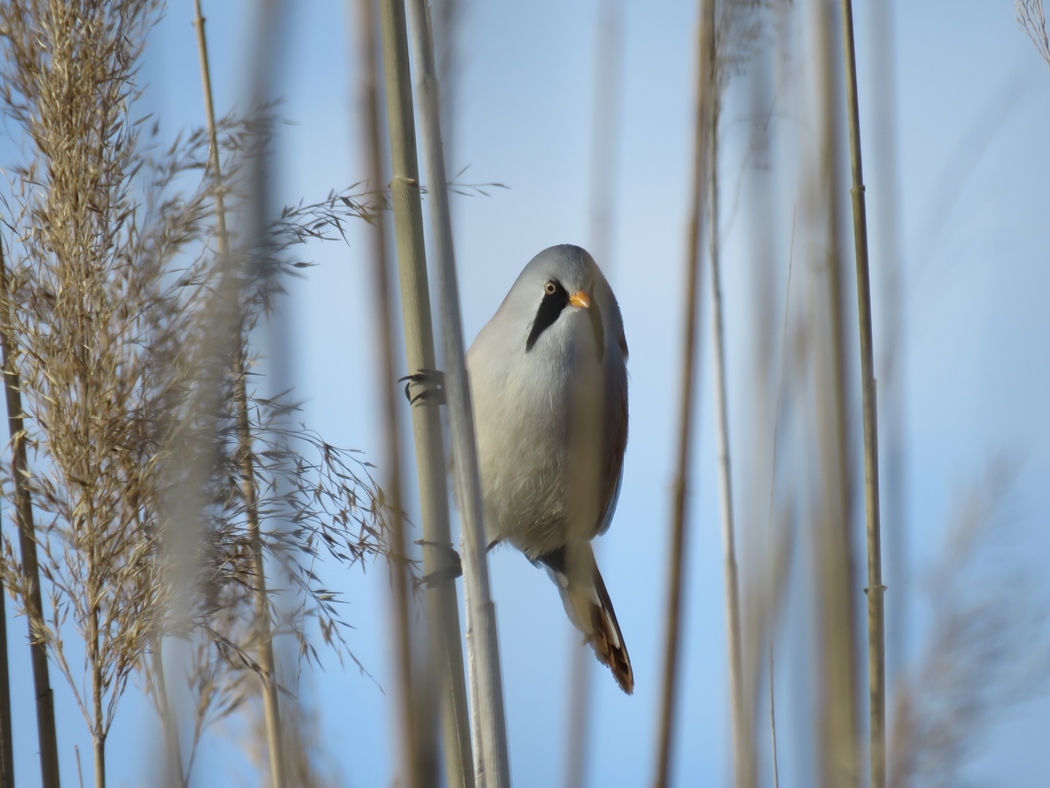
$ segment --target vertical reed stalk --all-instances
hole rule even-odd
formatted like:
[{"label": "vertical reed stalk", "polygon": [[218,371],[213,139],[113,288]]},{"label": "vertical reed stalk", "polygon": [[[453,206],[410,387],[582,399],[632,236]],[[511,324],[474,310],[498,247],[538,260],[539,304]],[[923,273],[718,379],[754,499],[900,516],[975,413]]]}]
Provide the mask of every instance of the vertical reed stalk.
[{"label": "vertical reed stalk", "polygon": [[183,772],[181,752],[175,715],[168,692],[162,642],[159,637],[153,639],[150,648],[153,675],[156,682],[156,690],[159,716],[161,717],[165,751],[165,785],[183,788],[187,783]]},{"label": "vertical reed stalk", "polygon": [[871,788],[884,788],[886,783],[884,586],[881,575],[881,551],[876,384],[874,372],[866,210],[863,178],[852,4],[851,0],[842,0],[842,17],[852,186],[851,190],[854,225],[862,386],[868,587],[868,651]]},{"label": "vertical reed stalk", "polygon": [[[777,568],[773,532],[773,511],[776,487],[776,478],[781,412],[786,374],[786,363],[788,351],[788,325],[794,253],[795,231],[793,216],[789,256],[789,262],[781,330],[781,343],[776,385],[775,408],[771,450],[772,458],[772,467],[767,522],[767,547],[770,558],[767,567],[770,576],[775,577]],[[767,663],[772,777],[774,788],[779,788],[779,765],[776,721],[774,656],[775,648],[775,627],[770,628],[767,655]]]},{"label": "vertical reed stalk", "polygon": [[869,46],[871,57],[873,119],[877,122],[875,136],[875,158],[881,186],[877,195],[876,235],[880,258],[881,303],[883,307],[879,375],[883,395],[880,424],[883,440],[882,448],[881,491],[887,515],[887,572],[893,579],[895,593],[888,598],[887,685],[891,690],[908,654],[910,579],[907,543],[907,457],[905,448],[904,375],[903,352],[907,333],[900,233],[900,176],[896,125],[897,115],[894,10],[894,0],[887,0],[870,5]]},{"label": "vertical reed stalk", "polygon": [[[740,601],[735,543],[735,526],[732,494],[731,461],[729,436],[723,307],[721,292],[718,197],[718,141],[719,97],[713,94],[709,138],[710,149],[708,168],[708,233],[711,274],[712,334],[719,478],[724,555],[726,620],[728,652],[727,658],[730,688],[730,709],[735,781],[736,786],[751,786],[754,781],[754,776],[749,718],[743,683]],[[717,50],[711,56],[717,60]]]},{"label": "vertical reed stalk", "polygon": [[[393,594],[394,646],[398,668],[402,759],[407,768],[406,780],[410,786],[424,785],[423,764],[413,718],[414,714],[408,587],[405,558],[406,544],[402,499],[400,432],[397,417],[396,367],[393,328],[394,309],[388,281],[388,237],[383,215],[378,211],[372,222],[370,237],[371,272],[375,309],[373,314],[380,342],[377,384],[384,424],[385,483],[390,521],[389,542],[391,582]],[[361,98],[365,153],[370,187],[377,190],[377,200],[381,200],[382,159],[376,67],[375,24],[373,0],[357,0],[356,4],[357,40],[362,75]],[[449,743],[459,744],[454,718],[446,722],[446,772],[449,785],[459,787],[464,784],[460,774],[470,766],[469,747],[464,760],[460,746],[447,747]],[[469,735],[464,729],[463,738]]]},{"label": "vertical reed stalk", "polygon": [[39,569],[31,497],[27,486],[28,474],[26,435],[23,423],[20,376],[15,365],[15,343],[12,335],[11,294],[2,244],[0,244],[0,307],[3,313],[0,319],[0,335],[12,456],[12,476],[15,489],[16,517],[19,533],[24,602],[29,630],[29,640],[36,706],[37,728],[42,784],[45,788],[59,788],[60,782],[53,694],[50,683]]},{"label": "vertical reed stalk", "polygon": [[840,83],[836,78],[834,53],[833,4],[827,1],[816,17],[819,60],[822,154],[819,199],[826,203],[825,271],[829,345],[820,352],[817,370],[818,411],[817,426],[823,482],[820,524],[816,542],[820,581],[821,635],[822,643],[821,745],[822,784],[832,786],[857,785],[860,774],[858,753],[859,733],[858,662],[856,652],[856,623],[854,597],[856,584],[851,535],[854,496],[850,472],[850,433],[847,416],[847,369],[848,357],[844,315],[847,293],[843,277],[841,249],[842,222],[837,189],[841,182],[839,162],[841,152],[838,121],[841,112]]},{"label": "vertical reed stalk", "polygon": [[[391,188],[407,362],[410,372],[435,369],[435,354],[425,253],[404,5],[402,0],[381,0],[380,5],[381,46],[387,103],[387,115],[393,173]],[[440,417],[434,397],[411,408],[424,540],[424,572],[436,580],[427,591],[430,626],[440,667],[447,753],[453,747],[449,737],[456,736],[461,753],[467,745],[462,721],[466,714],[466,706],[458,607],[453,574],[448,502],[445,477],[444,446]],[[450,778],[450,784],[469,783],[465,767],[460,778]]]},{"label": "vertical reed stalk", "polygon": [[485,785],[509,786],[510,780],[495,610],[491,597],[473,416],[467,375],[444,157],[440,126],[440,96],[429,16],[425,0],[408,0],[416,65],[419,70],[418,88],[421,126],[429,186],[429,202],[435,264],[438,280],[445,365],[445,380],[453,451],[454,479],[460,504],[464,578],[474,635],[467,647],[475,650],[469,677],[475,684]]},{"label": "vertical reed stalk", "polygon": [[694,121],[694,163],[687,242],[685,304],[685,314],[680,391],[676,478],[673,489],[673,512],[667,594],[663,672],[656,768],[653,785],[664,788],[669,784],[677,698],[684,561],[687,550],[687,521],[688,487],[692,472],[693,404],[697,365],[696,361],[703,224],[705,201],[714,81],[714,39],[715,27],[714,0],[700,0],[700,22],[698,31],[696,101]]},{"label": "vertical reed stalk", "polygon": [[[595,45],[595,74],[589,169],[589,251],[612,282],[612,242],[615,202],[616,163],[621,123],[624,34],[624,0],[603,0],[598,4]],[[586,784],[586,772],[591,735],[591,705],[594,661],[589,649],[582,643],[573,627],[569,638],[570,658],[570,682],[568,695],[567,736],[565,742],[565,786],[577,786]]]},{"label": "vertical reed stalk", "polygon": [[[234,400],[238,428],[242,495],[253,553],[254,593],[256,604],[256,637],[258,641],[258,658],[268,745],[271,780],[275,788],[284,788],[286,775],[280,717],[279,699],[266,580],[256,489],[251,429],[247,401],[245,359],[246,348],[242,322],[236,303],[227,306],[237,310],[235,346],[232,359],[235,384]],[[215,194],[219,255],[225,262],[222,276],[235,276],[229,263],[230,254],[220,157],[204,25],[200,0],[194,0],[195,18],[207,127],[210,138],[210,164],[216,184]]]}]

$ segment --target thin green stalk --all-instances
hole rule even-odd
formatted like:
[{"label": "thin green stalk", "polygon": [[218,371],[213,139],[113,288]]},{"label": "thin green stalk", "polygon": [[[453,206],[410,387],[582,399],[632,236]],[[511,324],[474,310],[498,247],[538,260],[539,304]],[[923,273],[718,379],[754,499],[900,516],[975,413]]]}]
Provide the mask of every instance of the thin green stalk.
[{"label": "thin green stalk", "polygon": [[453,454],[454,478],[460,504],[464,578],[473,635],[467,646],[474,649],[473,669],[468,675],[475,686],[484,780],[486,785],[509,786],[510,782],[501,672],[494,605],[491,596],[473,415],[466,369],[464,344],[452,236],[444,153],[441,138],[439,85],[435,65],[429,16],[425,0],[409,0],[408,9],[412,24],[412,42],[419,74],[418,85],[422,139],[430,188],[429,198],[435,267],[437,273],[445,363],[445,379]]},{"label": "thin green stalk", "polygon": [[[246,352],[243,325],[238,314],[236,344],[233,355],[234,399],[238,429],[241,484],[250,539],[252,544],[254,581],[253,588],[256,606],[256,637],[258,641],[258,659],[266,726],[271,780],[275,788],[282,788],[287,784],[283,742],[281,732],[279,690],[277,683],[272,631],[269,615],[269,605],[256,489],[251,429],[247,403],[245,357]],[[195,19],[207,128],[210,138],[210,164],[216,184],[215,194],[219,252],[223,260],[230,261],[230,250],[226,221],[219,146],[215,119],[205,32],[200,0],[194,0]],[[230,265],[224,265],[224,276],[231,276]]]},{"label": "thin green stalk", "polygon": [[29,627],[29,639],[36,705],[37,729],[41,771],[41,782],[44,788],[59,788],[60,782],[53,694],[50,683],[39,569],[31,498],[27,484],[28,476],[26,437],[23,421],[20,377],[16,368],[10,309],[10,291],[3,248],[0,243],[0,307],[4,311],[0,327],[7,409],[12,451],[12,477],[14,481],[16,517],[19,533],[24,603]]},{"label": "thin green stalk", "polygon": [[[397,417],[396,354],[393,330],[394,309],[388,281],[388,242],[386,225],[381,213],[372,222],[370,238],[371,276],[376,308],[373,313],[380,344],[377,384],[383,414],[384,432],[385,484],[390,522],[389,548],[394,620],[392,630],[399,677],[400,727],[403,751],[399,755],[407,770],[406,779],[411,786],[423,786],[425,765],[416,731],[412,672],[408,585],[405,559],[406,542],[402,503],[401,456],[401,432]],[[378,190],[382,180],[378,82],[376,73],[377,55],[374,35],[375,25],[373,0],[357,0],[357,46],[360,54],[363,77],[362,94],[365,155],[371,188]],[[469,743],[464,756],[458,740],[470,741],[466,730],[459,737],[454,717],[445,721],[446,763],[448,785],[463,786],[462,773],[470,768]],[[466,713],[462,720],[466,728]]]},{"label": "thin green stalk", "polygon": [[714,64],[714,0],[701,0],[697,56],[697,95],[694,120],[694,163],[687,242],[685,304],[685,315],[680,390],[676,477],[673,490],[673,509],[668,577],[663,670],[656,770],[653,783],[658,788],[664,788],[669,784],[678,686],[682,596],[684,581],[684,560],[687,549],[687,513],[689,482],[692,473],[693,405],[697,368],[696,364],[703,222],[707,177]]},{"label": "thin green stalk", "polygon": [[[393,173],[391,189],[407,363],[410,372],[435,369],[433,327],[425,253],[408,48],[403,0],[380,0],[381,47],[387,102],[387,122]],[[456,586],[449,579],[453,574],[448,502],[441,421],[435,398],[430,398],[411,408],[424,542],[424,571],[429,577],[441,578],[427,589],[428,609],[440,673],[444,706],[446,752],[452,747],[449,737],[456,734],[459,748],[466,747],[460,715],[466,714],[466,699]],[[452,709],[456,716],[455,732],[450,728]]]},{"label": "thin green stalk", "polygon": [[881,552],[876,385],[874,373],[872,324],[866,212],[863,176],[853,20],[851,0],[842,0],[842,15],[852,186],[851,191],[853,212],[860,344],[864,447],[864,463],[868,584],[868,651],[870,755],[871,788],[884,788],[886,783],[884,587],[881,574]]}]

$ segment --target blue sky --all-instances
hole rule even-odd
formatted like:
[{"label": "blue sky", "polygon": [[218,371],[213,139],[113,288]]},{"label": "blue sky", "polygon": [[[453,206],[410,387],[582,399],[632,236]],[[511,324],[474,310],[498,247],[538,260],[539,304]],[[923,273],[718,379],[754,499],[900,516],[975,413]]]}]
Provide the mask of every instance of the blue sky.
[{"label": "blue sky", "polygon": [[[1050,326],[1045,183],[1050,172],[1050,69],[1015,23],[1010,3],[930,0],[895,4],[894,55],[898,90],[899,195],[907,335],[903,356],[908,548],[917,578],[938,557],[952,508],[993,457],[1004,453],[1021,461],[1004,552],[1019,564],[1049,547],[1044,525],[1050,500],[1047,340]],[[622,127],[612,260],[602,262],[621,303],[631,354],[631,435],[617,517],[597,552],[635,666],[635,696],[624,697],[603,668],[593,671],[592,785],[645,785],[653,767],[681,325],[680,311],[691,138],[696,3],[627,3]],[[588,243],[588,176],[596,3],[540,0],[526,4],[468,3],[460,36],[462,67],[449,172],[470,165],[462,180],[510,186],[452,202],[465,334],[471,339],[493,312],[526,261],[555,242]],[[352,227],[348,244],[319,245],[306,254],[317,263],[287,300],[294,377],[307,424],[334,444],[379,455],[364,236]],[[284,27],[287,47],[278,66],[284,118],[277,154],[278,203],[317,198],[364,178],[354,93],[357,83],[344,2],[297,2]],[[705,301],[696,472],[693,489],[680,723],[674,771],[676,785],[724,785],[730,773],[721,548],[714,455],[709,337]],[[749,115],[746,81],[730,87],[724,119],[723,214],[731,432],[738,455],[736,498],[741,512],[768,497],[767,462],[751,450],[750,336],[755,249],[768,245],[779,321],[797,191],[777,178],[750,176],[743,162]],[[570,630],[553,585],[521,556],[508,549],[492,551],[490,563],[499,620],[512,774],[517,785],[557,785],[562,771]],[[385,573],[377,566],[327,576],[347,595],[350,645],[377,682],[326,659],[326,670],[303,679],[331,761],[346,786],[388,785],[393,774],[391,701],[377,685],[388,686]],[[167,133],[204,122],[190,2],[173,4],[152,37],[141,75],[149,87],[143,107],[160,115]],[[975,745],[965,777],[993,784],[1040,786],[1049,770],[1050,703],[1038,698],[1003,715]],[[802,37],[778,68],[774,172],[803,173],[812,165],[816,124],[806,113],[813,55]],[[254,3],[205,1],[218,113],[244,103]],[[110,742],[112,785],[151,782],[155,717],[132,688],[123,703]],[[790,617],[777,687],[786,743],[804,741],[812,689],[800,637],[806,617]],[[207,741],[197,767],[210,784],[243,784],[244,768],[220,731]],[[855,3],[864,141],[872,141],[870,2]],[[58,688],[64,780],[74,785],[73,741],[87,766],[91,743],[66,691]],[[808,785],[813,755],[802,746],[781,753],[784,785]],[[884,161],[866,159],[871,225],[886,208]],[[33,726],[16,730],[20,785],[36,781]],[[759,226],[747,211],[761,189],[772,189],[775,226]],[[911,650],[920,653],[928,619],[914,581]],[[30,710],[27,658],[16,648],[16,707]],[[814,265],[800,240],[793,248],[796,282]],[[795,28],[808,36],[809,4],[797,3]],[[805,605],[804,589],[792,587],[792,604]],[[884,305],[876,300],[876,341]]]}]

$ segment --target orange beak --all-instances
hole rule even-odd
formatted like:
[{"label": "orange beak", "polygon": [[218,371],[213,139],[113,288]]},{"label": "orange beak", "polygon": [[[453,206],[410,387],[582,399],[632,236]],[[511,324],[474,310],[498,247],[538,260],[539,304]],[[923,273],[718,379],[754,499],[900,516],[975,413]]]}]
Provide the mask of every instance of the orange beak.
[{"label": "orange beak", "polygon": [[585,291],[580,290],[572,294],[569,298],[569,303],[574,306],[580,308],[589,308],[590,304],[590,298]]}]

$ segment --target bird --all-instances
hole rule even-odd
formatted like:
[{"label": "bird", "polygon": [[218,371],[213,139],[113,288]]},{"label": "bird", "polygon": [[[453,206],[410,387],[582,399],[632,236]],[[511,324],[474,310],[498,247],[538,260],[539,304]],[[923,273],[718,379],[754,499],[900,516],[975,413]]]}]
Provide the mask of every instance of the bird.
[{"label": "bird", "polygon": [[591,541],[610,527],[621,486],[628,433],[628,350],[620,308],[608,282],[589,253],[579,246],[564,244],[544,249],[525,266],[492,318],[477,335],[465,358],[474,411],[477,454],[488,547],[506,541],[535,564],[544,566],[559,589],[567,615],[593,649],[599,662],[609,667],[620,688],[629,695],[635,690],[632,665],[606,585],[595,561]]}]

